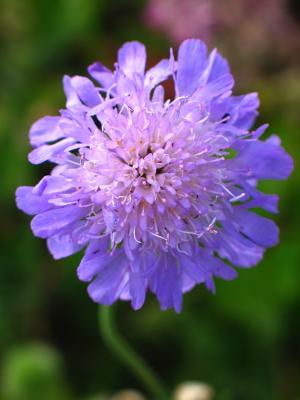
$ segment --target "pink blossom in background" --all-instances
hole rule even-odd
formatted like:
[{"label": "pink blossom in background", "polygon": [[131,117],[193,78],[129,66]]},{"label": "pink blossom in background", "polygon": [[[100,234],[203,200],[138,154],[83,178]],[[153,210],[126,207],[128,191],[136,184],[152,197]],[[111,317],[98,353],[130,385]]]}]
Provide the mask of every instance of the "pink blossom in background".
[{"label": "pink blossom in background", "polygon": [[[176,44],[188,37],[198,37],[205,40],[211,45],[216,46],[226,51],[231,51],[233,57],[239,59],[251,56],[267,56],[274,55],[284,60],[284,56],[298,57],[300,44],[300,29],[288,6],[287,0],[229,0],[225,1],[215,0],[148,0],[145,11],[144,17],[148,26],[165,34]],[[258,60],[250,60],[257,63]]]},{"label": "pink blossom in background", "polygon": [[167,34],[170,39],[178,43],[188,37],[197,37],[209,39],[210,35],[217,27],[219,22],[217,13],[216,13],[214,1],[200,0],[189,0],[185,1],[179,0],[149,0],[146,9],[146,19],[149,25],[150,26]]}]

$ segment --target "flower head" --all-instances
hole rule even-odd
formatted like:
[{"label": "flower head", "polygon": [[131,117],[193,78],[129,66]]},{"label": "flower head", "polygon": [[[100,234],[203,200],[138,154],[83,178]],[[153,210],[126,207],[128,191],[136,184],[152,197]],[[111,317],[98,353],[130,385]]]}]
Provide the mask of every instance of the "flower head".
[{"label": "flower head", "polygon": [[[242,96],[232,96],[233,79],[226,61],[215,49],[208,55],[206,47],[200,40],[190,39],[182,43],[176,61],[172,53],[145,73],[146,55],[144,46],[137,42],[126,43],[119,51],[116,69],[112,72],[98,62],[90,66],[88,70],[95,83],[85,77],[64,77],[64,87],[67,99],[66,108],[56,117],[45,117],[37,121],[30,130],[30,140],[34,149],[29,155],[30,162],[37,164],[47,161],[56,164],[50,175],[46,176],[34,187],[20,187],[17,191],[18,208],[34,216],[31,225],[34,235],[47,239],[49,250],[55,259],[65,257],[85,248],[85,253],[78,269],[78,278],[89,282],[88,291],[92,299],[97,303],[111,304],[118,299],[130,300],[136,310],[143,305],[147,290],[156,294],[162,309],[173,308],[179,312],[182,304],[182,293],[188,291],[197,284],[203,283],[214,292],[214,277],[230,280],[237,276],[233,267],[252,267],[260,261],[266,248],[278,243],[278,229],[273,221],[254,213],[252,209],[259,207],[272,213],[277,212],[277,195],[265,195],[257,189],[258,179],[286,179],[292,170],[292,160],[280,145],[279,139],[273,135],[265,141],[259,140],[266,127],[261,127],[254,131],[249,130],[257,115],[258,99],[255,93]],[[161,82],[170,77],[174,80],[175,98],[166,100]]]}]

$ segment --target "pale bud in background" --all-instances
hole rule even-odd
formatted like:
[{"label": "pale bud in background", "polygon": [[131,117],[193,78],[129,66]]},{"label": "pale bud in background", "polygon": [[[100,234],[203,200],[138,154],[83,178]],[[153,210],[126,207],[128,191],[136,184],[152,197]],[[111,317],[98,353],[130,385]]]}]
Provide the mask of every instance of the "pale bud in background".
[{"label": "pale bud in background", "polygon": [[212,387],[205,383],[192,382],[188,382],[186,383],[180,384],[176,389],[174,395],[174,400],[213,400],[214,394],[214,390]]},{"label": "pale bud in background", "polygon": [[132,390],[123,390],[114,395],[110,400],[146,400],[146,399],[143,395],[136,391]]}]

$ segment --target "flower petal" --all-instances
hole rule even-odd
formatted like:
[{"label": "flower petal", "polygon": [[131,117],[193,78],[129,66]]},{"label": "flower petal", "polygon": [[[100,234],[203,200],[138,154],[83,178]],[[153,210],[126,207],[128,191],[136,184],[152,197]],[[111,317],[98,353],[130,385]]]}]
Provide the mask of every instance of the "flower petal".
[{"label": "flower petal", "polygon": [[193,99],[205,102],[208,104],[215,98],[221,96],[224,98],[228,97],[231,93],[232,88],[234,84],[233,76],[229,74],[226,74],[210,82],[203,86],[204,87],[200,86],[194,94]]},{"label": "flower petal", "polygon": [[200,257],[198,254],[195,254],[195,258],[193,258],[189,257],[182,253],[178,253],[177,255],[181,265],[183,272],[190,276],[191,279],[196,283],[200,283],[204,281],[205,279],[205,270],[201,269],[197,258]]},{"label": "flower petal", "polygon": [[64,151],[67,147],[76,142],[71,138],[66,138],[54,144],[50,145],[45,144],[31,151],[28,156],[29,161],[33,164],[39,164],[49,160],[50,162],[52,157],[53,157],[59,153]]},{"label": "flower petal", "polygon": [[87,143],[89,142],[92,133],[88,126],[86,125],[86,121],[77,120],[71,119],[72,117],[71,118],[67,116],[63,116],[60,120],[59,122],[59,126],[65,137],[70,137],[76,140],[76,142]]},{"label": "flower petal", "polygon": [[48,210],[53,207],[48,201],[47,197],[33,194],[34,187],[26,186],[21,186],[16,191],[16,199],[17,207],[21,210],[30,215],[34,215]]},{"label": "flower petal", "polygon": [[161,82],[167,79],[172,73],[172,69],[170,60],[166,59],[165,59],[160,61],[160,62],[150,69],[149,69],[145,75],[145,86],[149,89],[151,90],[153,88]]},{"label": "flower petal", "polygon": [[106,88],[110,88],[113,84],[114,80],[114,76],[112,72],[112,71],[105,67],[102,63],[98,62],[94,63],[88,67],[88,71],[92,78],[99,82],[102,87]]},{"label": "flower petal", "polygon": [[101,304],[110,305],[118,299],[128,281],[129,277],[128,271],[126,274],[127,261],[122,251],[115,254],[117,255],[111,257],[110,263],[99,272],[96,277],[88,287],[88,292],[91,298],[96,302]]},{"label": "flower petal", "polygon": [[151,290],[155,293],[160,303],[162,310],[166,310],[170,308],[174,308],[176,312],[180,312],[182,307],[182,282],[181,273],[180,269],[176,267],[176,259],[168,253],[161,256],[156,269],[152,276],[150,280],[150,286]]},{"label": "flower petal", "polygon": [[224,75],[230,74],[230,68],[228,63],[226,59],[221,56],[217,49],[214,49],[210,54],[208,60],[205,70],[203,74],[203,83],[208,83],[215,80]]},{"label": "flower petal", "polygon": [[131,301],[132,306],[135,310],[140,309],[143,305],[145,301],[146,290],[145,281],[141,276],[141,274],[133,272],[130,273],[129,285]]},{"label": "flower petal", "polygon": [[101,98],[92,81],[85,77],[78,76],[72,77],[72,78],[66,75],[63,79],[63,84],[65,93],[67,100],[66,105],[69,110],[76,112],[80,112],[85,111],[88,107],[92,107],[97,105],[101,102]]},{"label": "flower petal", "polygon": [[118,62],[120,69],[124,72],[126,76],[132,79],[137,74],[143,75],[144,73],[146,62],[146,50],[144,45],[136,41],[132,41],[124,44],[118,51]]},{"label": "flower petal", "polygon": [[233,109],[231,112],[232,117],[230,120],[231,123],[240,128],[245,129],[249,129],[253,124],[258,114],[257,109],[259,105],[259,101],[257,93],[252,93],[242,96],[233,96],[231,99],[231,106]]},{"label": "flower petal", "polygon": [[279,196],[277,195],[267,195],[257,191],[254,193],[256,193],[253,199],[244,203],[241,207],[246,209],[257,208],[261,208],[269,212],[274,213],[278,213],[278,208]]},{"label": "flower petal", "polygon": [[50,175],[49,176],[45,176],[40,182],[40,186],[42,186],[42,193],[46,195],[50,195],[57,194],[63,192],[65,192],[73,188],[74,188],[74,184],[69,180],[62,176],[58,176]]},{"label": "flower petal", "polygon": [[242,235],[232,226],[231,222],[227,221],[223,223],[223,230],[218,232],[217,234],[210,238],[211,242],[210,247],[217,251],[220,257],[229,260],[233,264],[237,266],[247,268],[255,266],[261,259],[264,252],[264,248],[255,244],[251,241]]},{"label": "flower petal", "polygon": [[78,97],[82,103],[90,107],[93,107],[97,105],[101,102],[101,100],[100,96],[92,82],[88,78],[79,76],[76,76],[71,78],[70,83],[74,89]]},{"label": "flower petal", "polygon": [[239,227],[239,230],[251,240],[255,243],[261,246],[266,247],[270,247],[274,246],[278,243],[279,239],[279,230],[275,222],[269,219],[250,211],[244,210],[240,207],[236,207],[234,211],[234,215],[233,217]]},{"label": "flower petal", "polygon": [[59,126],[59,122],[61,117],[55,116],[47,116],[42,118],[41,118],[34,123],[31,128],[29,133],[30,141],[31,145],[35,146],[39,146],[48,142],[56,141],[64,137],[64,135]]},{"label": "flower petal", "polygon": [[201,255],[199,259],[200,264],[204,264],[203,266],[208,272],[217,277],[221,278],[225,280],[232,280],[236,278],[237,276],[237,272],[231,267],[225,263],[225,262],[218,258],[209,254],[208,252],[202,251],[201,250]]},{"label": "flower petal", "polygon": [[230,166],[235,170],[243,170],[250,176],[252,176],[256,179],[277,179],[279,180],[288,178],[292,171],[293,167],[293,161],[289,154],[280,146],[268,141],[253,141],[249,142],[245,141],[240,141],[237,147],[239,154],[230,161],[232,165]]},{"label": "flower petal", "polygon": [[65,234],[61,234],[55,235],[51,237],[47,240],[47,244],[49,251],[53,257],[55,259],[59,259],[67,257],[81,250],[83,246],[83,244],[79,244],[72,238],[72,234],[71,233],[67,233]]},{"label": "flower petal", "polygon": [[179,96],[186,95],[190,95],[194,93],[198,88],[200,83],[200,78],[203,72],[206,61],[207,51],[206,45],[200,40],[196,39],[188,39],[183,42],[180,46],[178,55],[177,78],[176,83]]},{"label": "flower petal", "polygon": [[87,214],[87,210],[76,205],[70,205],[72,206],[67,206],[53,209],[39,214],[34,217],[31,223],[31,227],[34,234],[39,237],[43,238],[47,238],[57,233],[73,222],[80,219]]},{"label": "flower petal", "polygon": [[89,281],[96,275],[104,268],[110,264],[113,260],[113,256],[109,254],[105,253],[100,253],[98,254],[97,254],[93,257],[83,257],[83,258],[77,270],[77,274],[80,280],[85,281]]}]

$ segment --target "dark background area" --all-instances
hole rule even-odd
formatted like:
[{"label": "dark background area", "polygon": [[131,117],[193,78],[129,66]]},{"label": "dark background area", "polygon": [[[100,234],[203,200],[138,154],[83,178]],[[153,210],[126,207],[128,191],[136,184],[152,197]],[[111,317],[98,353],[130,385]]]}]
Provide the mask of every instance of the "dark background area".
[{"label": "dark background area", "polygon": [[229,60],[236,80],[235,94],[258,91],[261,99],[259,122],[270,122],[269,133],[279,134],[285,147],[295,159],[296,170],[287,182],[267,182],[262,185],[267,192],[281,194],[280,213],[275,218],[281,229],[281,242],[276,248],[268,250],[263,261],[254,269],[240,271],[238,279],[232,282],[217,281],[217,295],[210,295],[202,285],[185,295],[183,312],[178,316],[172,311],[162,312],[151,294],[142,310],[135,313],[126,302],[115,305],[119,328],[171,387],[187,380],[205,381],[216,389],[216,400],[300,400],[300,245],[299,226],[300,222],[298,157],[300,148],[300,9],[298,1],[257,0],[202,1],[152,0],[101,0],[0,0],[0,168],[1,174],[0,229],[0,367],[1,371],[0,400],[48,400],[89,399],[127,387],[143,390],[135,379],[109,352],[102,342],[97,323],[97,307],[88,297],[85,284],[78,281],[75,271],[82,254],[55,262],[48,253],[45,242],[32,236],[29,225],[30,218],[16,209],[13,194],[18,185],[33,185],[50,169],[49,165],[33,166],[26,160],[29,151],[28,130],[34,121],[43,115],[54,115],[65,105],[61,81],[63,74],[86,74],[86,67],[97,59],[112,68],[117,50],[123,42],[134,39],[146,43],[149,66],[168,55],[170,45],[176,49],[180,40],[192,34],[206,40],[210,49],[217,46]]}]

